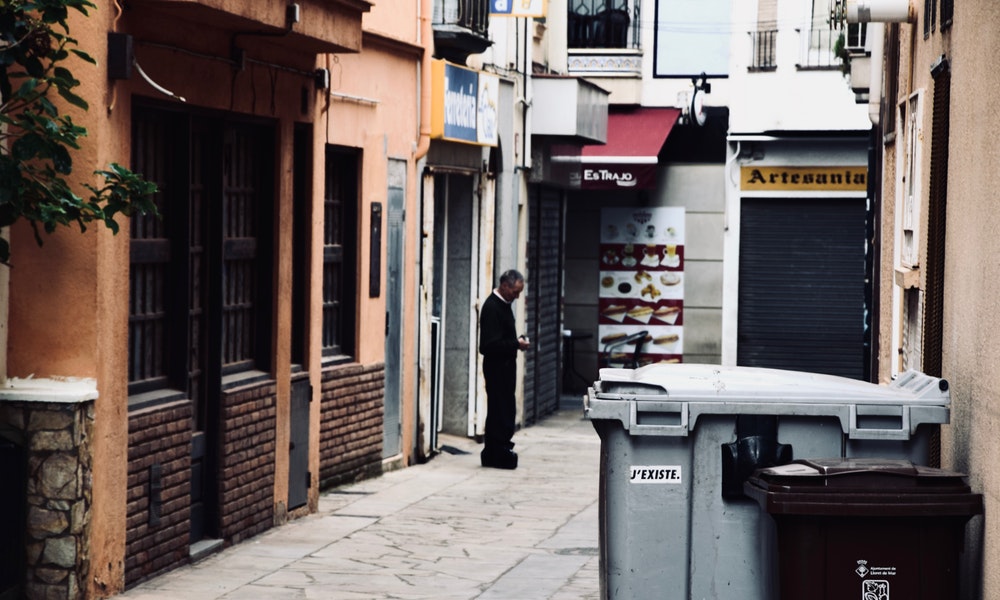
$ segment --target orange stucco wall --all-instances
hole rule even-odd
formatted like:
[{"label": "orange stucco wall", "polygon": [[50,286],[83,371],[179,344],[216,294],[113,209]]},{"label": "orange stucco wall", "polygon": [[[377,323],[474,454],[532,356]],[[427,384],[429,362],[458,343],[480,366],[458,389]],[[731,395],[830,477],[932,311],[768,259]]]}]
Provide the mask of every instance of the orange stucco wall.
[{"label": "orange stucco wall", "polygon": [[[83,182],[87,174],[112,162],[130,164],[131,100],[142,97],[165,103],[179,103],[156,90],[135,72],[128,81],[109,81],[104,67],[108,31],[131,33],[138,65],[159,85],[185,98],[187,107],[249,115],[273,123],[276,135],[276,172],[274,320],[272,365],[278,388],[277,448],[288,447],[289,421],[292,255],[292,136],[295,123],[315,123],[322,98],[310,75],[317,65],[315,47],[303,49],[295,44],[300,34],[283,39],[251,35],[234,38],[235,30],[257,31],[282,21],[286,3],[280,1],[252,2],[214,0],[176,4],[174,12],[154,12],[141,3],[119,12],[114,2],[104,0],[88,17],[72,16],[72,32],[84,49],[101,61],[100,67],[81,63],[73,71],[84,82],[78,93],[90,102],[90,111],[73,113],[74,120],[89,130],[83,149],[74,155],[74,180]],[[84,234],[69,229],[46,237],[42,249],[35,246],[30,228],[20,223],[11,229],[14,267],[11,272],[8,370],[8,376],[81,376],[97,378],[100,397],[96,403],[91,551],[90,595],[101,596],[120,591],[123,584],[127,457],[127,369],[129,230],[127,219],[120,219],[121,231],[118,237],[96,224]],[[335,25],[314,46],[360,49],[360,18],[346,19],[341,13]],[[322,149],[327,131],[316,130],[313,186],[313,232],[322,231]],[[373,129],[339,137],[341,143],[363,147],[367,155],[383,156],[382,134]],[[276,459],[275,500],[279,520],[287,493],[287,453],[279,452]],[[319,391],[319,310],[309,320],[314,335],[307,363],[315,390]],[[314,17],[303,30],[334,18],[330,3],[302,1],[303,18]],[[416,126],[392,121],[384,127],[406,127],[403,136],[390,135],[392,155],[408,156]],[[369,300],[361,297],[362,322],[366,328],[385,311],[380,299]],[[377,190],[384,189],[384,169],[372,162],[363,185],[377,199]],[[360,361],[381,362],[383,346],[364,337]],[[245,49],[248,60],[242,72],[226,63],[234,43]],[[312,282],[321,281],[321,252],[312,252]],[[312,284],[311,297],[317,305],[321,286]],[[409,102],[407,113],[413,113],[414,99],[411,94],[398,102]],[[330,124],[352,116],[334,111]],[[318,487],[313,485],[311,504],[315,508]],[[406,77],[416,77],[411,58]],[[357,75],[354,71],[341,75],[340,82]]]},{"label": "orange stucco wall", "polygon": [[[403,281],[405,311],[402,316],[403,361],[402,408],[404,462],[412,462],[416,385],[416,349],[414,337],[418,254],[418,200],[415,154],[419,130],[418,76],[422,50],[419,46],[417,8],[415,3],[376,4],[364,18],[363,51],[358,54],[337,54],[320,57],[320,65],[331,70],[331,91],[319,109],[319,120],[328,138],[321,142],[361,149],[362,154],[361,197],[358,254],[361,266],[358,284],[359,304],[357,331],[359,362],[367,364],[385,359],[385,295],[387,180],[389,159],[407,161]],[[373,202],[382,203],[383,211],[380,254],[382,258],[381,295],[369,299],[371,208]]]}]

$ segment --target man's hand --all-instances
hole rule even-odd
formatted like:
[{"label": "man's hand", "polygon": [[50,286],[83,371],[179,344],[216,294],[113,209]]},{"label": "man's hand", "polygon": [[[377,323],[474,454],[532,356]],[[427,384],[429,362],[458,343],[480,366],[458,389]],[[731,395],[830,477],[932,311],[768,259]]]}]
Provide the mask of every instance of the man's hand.
[{"label": "man's hand", "polygon": [[530,342],[526,336],[522,335],[518,337],[519,349],[522,351],[524,351],[531,347]]}]

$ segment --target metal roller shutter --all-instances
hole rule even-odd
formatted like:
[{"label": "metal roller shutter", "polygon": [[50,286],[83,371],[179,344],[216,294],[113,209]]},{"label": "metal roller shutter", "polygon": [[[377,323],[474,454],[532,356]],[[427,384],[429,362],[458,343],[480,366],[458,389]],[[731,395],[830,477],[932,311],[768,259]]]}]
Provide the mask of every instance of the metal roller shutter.
[{"label": "metal roller shutter", "polygon": [[739,304],[737,361],[739,365],[779,368],[838,375],[860,379],[864,377],[865,249],[865,198],[824,198],[820,199],[744,199],[742,203],[739,279]]},{"label": "metal roller shutter", "polygon": [[534,349],[526,355],[525,382],[524,422],[528,425],[557,410],[561,389],[560,372],[562,342],[561,331],[562,216],[562,197],[558,191],[542,189],[532,195],[529,217],[528,264],[527,325]]}]

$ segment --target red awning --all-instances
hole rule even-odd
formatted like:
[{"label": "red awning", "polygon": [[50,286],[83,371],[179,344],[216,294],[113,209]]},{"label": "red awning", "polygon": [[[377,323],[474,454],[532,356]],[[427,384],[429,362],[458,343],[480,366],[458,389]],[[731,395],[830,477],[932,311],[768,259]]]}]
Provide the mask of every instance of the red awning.
[{"label": "red awning", "polygon": [[608,111],[607,144],[582,146],[581,163],[657,163],[657,156],[672,128],[680,115],[681,110],[674,108],[639,108],[626,111]]},{"label": "red awning", "polygon": [[646,189],[655,187],[658,155],[681,111],[675,108],[637,108],[639,109],[609,111],[607,129],[607,143],[602,145],[586,145],[581,148],[579,156],[552,156],[552,162],[559,167],[560,179],[566,179],[571,187],[592,190],[631,188]]}]

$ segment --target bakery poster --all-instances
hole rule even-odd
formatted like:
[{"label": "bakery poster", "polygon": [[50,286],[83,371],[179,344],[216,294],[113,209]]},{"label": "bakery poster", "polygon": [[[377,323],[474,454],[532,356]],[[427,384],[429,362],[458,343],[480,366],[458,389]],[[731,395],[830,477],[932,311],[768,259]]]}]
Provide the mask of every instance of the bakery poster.
[{"label": "bakery poster", "polygon": [[662,362],[681,362],[683,354],[684,242],[685,209],[681,207],[655,208],[604,208],[601,213],[598,350],[602,366],[630,367],[638,349],[638,366]]}]

